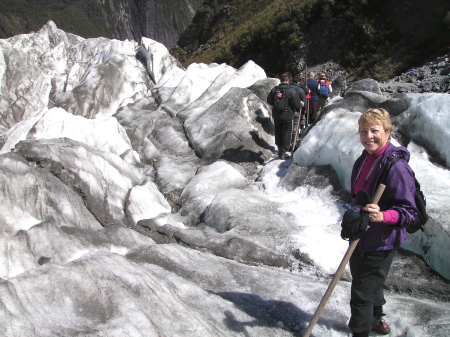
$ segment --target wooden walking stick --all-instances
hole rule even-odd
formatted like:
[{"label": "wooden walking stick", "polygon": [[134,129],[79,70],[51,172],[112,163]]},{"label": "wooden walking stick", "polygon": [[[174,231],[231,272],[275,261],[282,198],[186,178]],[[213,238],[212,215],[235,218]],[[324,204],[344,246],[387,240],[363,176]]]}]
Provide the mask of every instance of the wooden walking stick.
[{"label": "wooden walking stick", "polygon": [[[307,106],[305,111],[306,115],[306,127],[308,127],[309,123],[309,99],[307,99]],[[307,72],[307,65],[305,68],[305,85],[308,90],[309,90],[309,89],[307,85],[307,79],[308,81]],[[308,93],[307,94],[308,96]]]},{"label": "wooden walking stick", "polygon": [[309,99],[307,99],[307,107],[305,111],[306,115],[306,126],[310,125],[309,124]]},{"label": "wooden walking stick", "polygon": [[293,141],[291,145],[292,150],[292,154],[295,150],[296,144],[299,132],[300,127],[301,115],[301,108],[300,110],[296,126],[295,133]]},{"label": "wooden walking stick", "polygon": [[[342,275],[349,260],[359,241],[359,239],[350,242],[349,247],[335,274],[322,299],[317,309],[303,336],[304,337],[309,337],[323,310],[334,289]],[[380,184],[376,192],[372,203],[377,204],[386,186],[384,184]]]},{"label": "wooden walking stick", "polygon": [[[296,126],[294,138],[291,146],[292,150],[293,153],[295,150],[296,145],[299,132],[300,128],[302,114],[301,113],[302,109],[301,107],[299,114],[299,115]],[[306,103],[305,114],[308,115],[309,105],[309,100],[306,98]],[[307,67],[305,67],[305,85],[306,87],[307,71]],[[305,97],[306,97],[306,93],[305,92]],[[308,121],[305,122],[308,123]]]}]

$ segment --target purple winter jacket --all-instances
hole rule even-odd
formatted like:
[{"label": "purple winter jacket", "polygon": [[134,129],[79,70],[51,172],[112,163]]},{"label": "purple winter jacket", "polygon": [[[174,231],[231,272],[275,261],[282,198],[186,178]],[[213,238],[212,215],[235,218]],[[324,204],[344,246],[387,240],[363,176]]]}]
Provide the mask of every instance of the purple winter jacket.
[{"label": "purple winter jacket", "polygon": [[[415,182],[414,173],[408,164],[410,157],[409,151],[404,146],[396,147],[390,143],[384,152],[375,172],[369,191],[370,200],[372,200],[380,183],[384,183],[386,188],[378,203],[381,211],[385,211],[389,209],[395,209],[399,214],[399,219],[396,225],[388,225],[381,222],[374,223],[370,222],[370,227],[367,231],[361,238],[356,248],[358,253],[367,252],[389,250],[400,247],[407,238],[407,228],[411,222],[417,215],[417,209],[415,203]],[[351,195],[355,195],[353,188],[358,169],[367,155],[367,151],[364,149],[362,154],[356,161],[353,167],[351,179],[352,187]],[[384,177],[384,173],[388,170],[390,162],[395,156],[399,156],[404,159],[396,162]]]}]

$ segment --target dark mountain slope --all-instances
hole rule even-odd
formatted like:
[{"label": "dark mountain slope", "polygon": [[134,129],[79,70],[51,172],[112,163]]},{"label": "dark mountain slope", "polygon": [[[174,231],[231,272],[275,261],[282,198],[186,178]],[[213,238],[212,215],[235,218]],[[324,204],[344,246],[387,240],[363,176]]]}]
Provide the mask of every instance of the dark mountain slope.
[{"label": "dark mountain slope", "polygon": [[23,33],[39,30],[49,20],[53,20],[60,29],[86,38],[99,36],[120,39],[134,39],[138,41],[143,36],[153,39],[164,44],[169,47],[174,45],[182,31],[187,27],[202,1],[198,0],[108,0],[104,1],[98,0],[0,0],[0,39]]},{"label": "dark mountain slope", "polygon": [[329,61],[333,61],[342,65],[353,79],[372,77],[378,80],[385,80],[415,65],[423,63],[427,60],[447,53],[450,42],[450,2],[446,0],[434,0],[427,4],[417,0],[380,1],[358,0],[316,0],[262,1],[238,0],[220,1],[208,0],[200,7],[191,24],[181,36],[176,46],[170,50],[186,65],[192,62],[224,62],[237,67],[251,59],[263,67],[270,76],[275,76],[285,70],[295,71],[306,65],[310,67]]}]

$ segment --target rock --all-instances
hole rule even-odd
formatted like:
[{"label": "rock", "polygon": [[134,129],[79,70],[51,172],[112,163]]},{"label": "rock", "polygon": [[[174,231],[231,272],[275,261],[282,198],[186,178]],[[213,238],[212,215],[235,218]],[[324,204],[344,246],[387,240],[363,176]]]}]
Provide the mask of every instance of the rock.
[{"label": "rock", "polygon": [[[342,95],[345,90],[347,86],[347,73],[345,69],[337,63],[330,61],[307,69],[307,71],[315,71],[317,80],[319,73],[325,73],[328,79],[332,84],[332,97]],[[301,75],[300,77],[305,77],[305,69],[303,64],[303,66],[299,64],[300,71]]]},{"label": "rock", "polygon": [[386,82],[380,83],[380,87],[383,94],[390,96],[400,93],[426,93],[430,92],[439,93],[450,93],[450,87],[448,84],[450,80],[449,76],[450,72],[450,59],[448,54],[444,56],[436,58],[435,60],[431,61],[420,67],[411,69],[405,73],[397,77]]},{"label": "rock", "polygon": [[349,86],[345,92],[345,94],[346,94],[357,91],[365,91],[370,92],[381,95],[381,90],[378,82],[372,79],[364,79],[359,81],[355,82]]}]

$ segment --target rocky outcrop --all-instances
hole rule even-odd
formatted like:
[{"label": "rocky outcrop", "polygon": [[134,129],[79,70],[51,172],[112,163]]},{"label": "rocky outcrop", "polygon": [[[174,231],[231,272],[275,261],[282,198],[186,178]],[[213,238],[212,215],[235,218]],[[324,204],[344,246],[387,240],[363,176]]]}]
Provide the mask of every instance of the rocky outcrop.
[{"label": "rocky outcrop", "polygon": [[401,93],[427,93],[431,92],[436,93],[450,93],[450,53],[441,57],[439,57],[419,67],[410,69],[405,73],[386,82],[380,83],[381,89],[384,95],[389,95]]},{"label": "rocky outcrop", "polygon": [[[365,79],[350,83],[347,73],[343,67],[336,63],[331,61],[308,68],[308,71],[314,71],[317,75],[322,72],[326,74],[328,79],[332,82],[333,96],[342,96],[354,91],[366,91],[390,97],[404,93],[450,93],[450,54],[446,54],[424,64],[410,69],[406,72],[386,82],[378,82],[373,79]],[[301,59],[298,64],[301,66]]]},{"label": "rocky outcrop", "polygon": [[[128,29],[131,29],[132,37],[138,41],[143,37],[148,37],[163,44],[167,47],[174,46],[180,35],[189,24],[197,9],[201,4],[202,0],[187,0],[171,2],[160,0],[139,0],[130,3],[132,10],[130,14],[131,18]],[[116,28],[120,28],[121,21],[118,19]],[[121,0],[126,3],[130,0]],[[118,30],[116,33],[121,34]],[[135,8],[132,7],[135,3]]]}]

